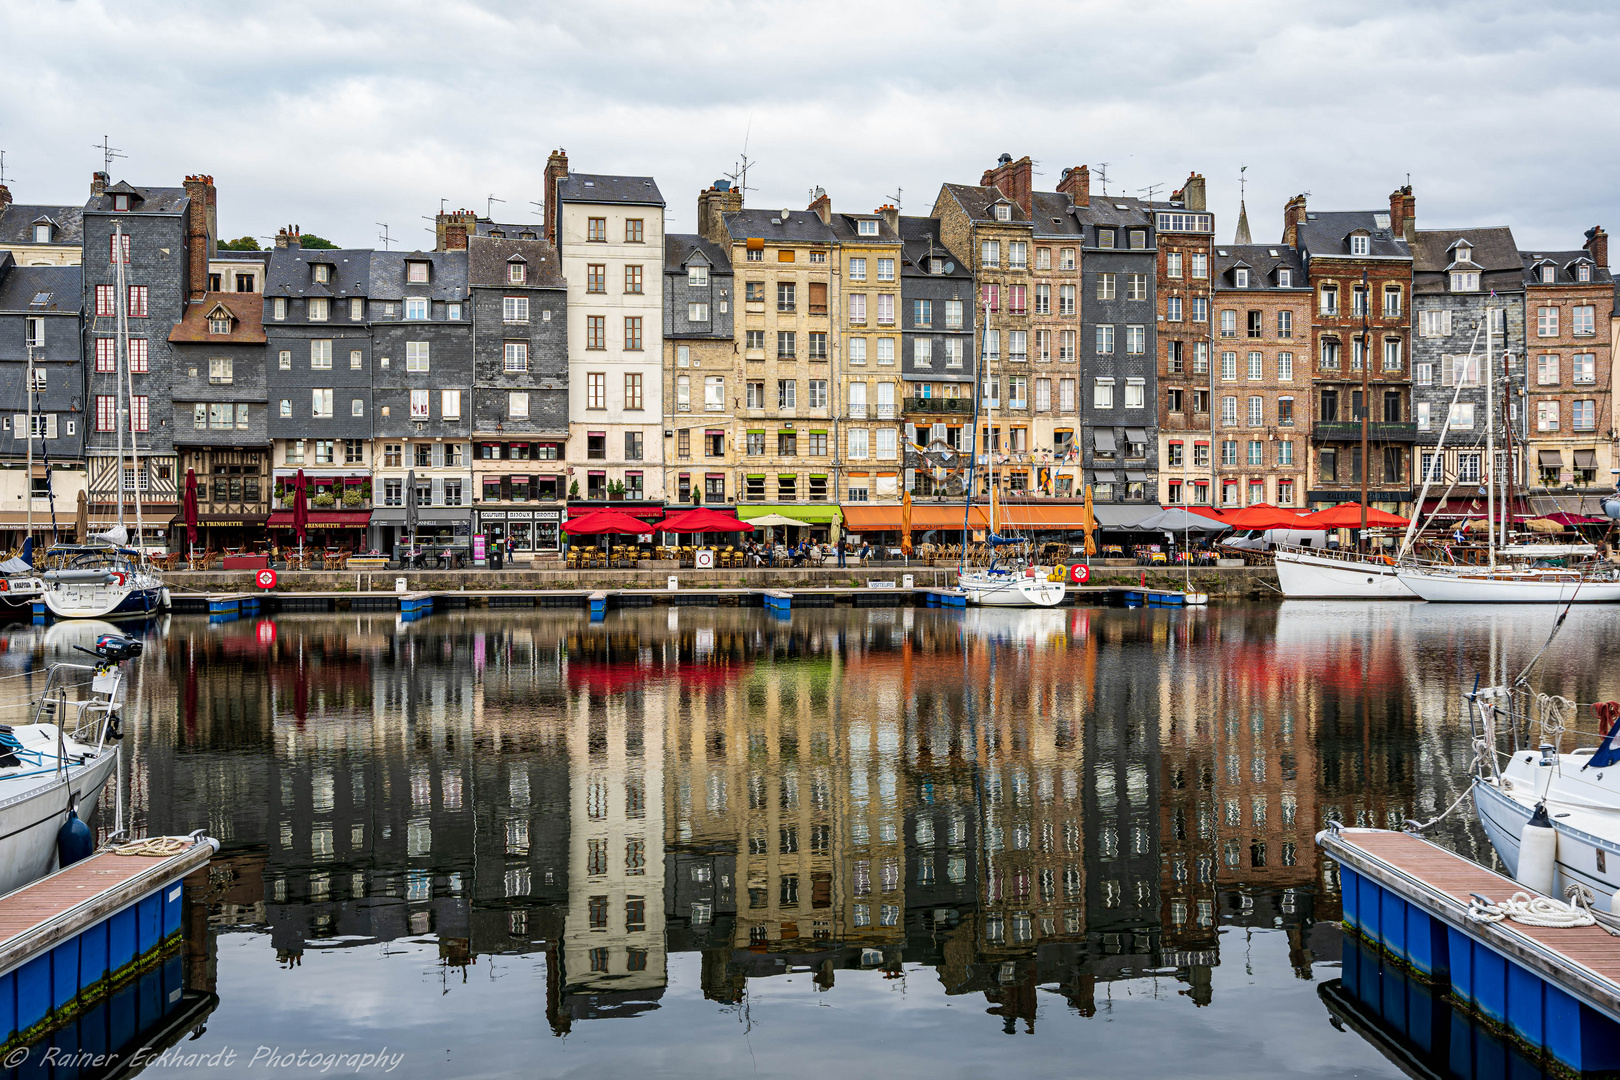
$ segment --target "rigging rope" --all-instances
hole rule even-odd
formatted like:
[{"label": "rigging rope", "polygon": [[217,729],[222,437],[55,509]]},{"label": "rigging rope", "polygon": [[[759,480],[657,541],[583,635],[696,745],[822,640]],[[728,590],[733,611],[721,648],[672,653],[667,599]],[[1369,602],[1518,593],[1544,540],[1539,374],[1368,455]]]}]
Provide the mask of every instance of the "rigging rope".
[{"label": "rigging rope", "polygon": [[1532,897],[1526,892],[1517,892],[1499,904],[1477,895],[1472,898],[1467,915],[1470,920],[1481,923],[1497,923],[1509,919],[1526,925],[1553,928],[1569,928],[1596,924],[1596,918],[1591,912],[1548,897]]},{"label": "rigging rope", "polygon": [[105,850],[112,854],[122,856],[168,857],[178,854],[188,849],[194,843],[190,837],[162,836],[164,837],[151,837],[122,844],[108,846]]},{"label": "rigging rope", "polygon": [[1555,754],[1561,753],[1561,740],[1568,722],[1574,714],[1575,703],[1569,699],[1561,696],[1537,693],[1534,700],[1535,713],[1540,732],[1541,744],[1552,744]]}]

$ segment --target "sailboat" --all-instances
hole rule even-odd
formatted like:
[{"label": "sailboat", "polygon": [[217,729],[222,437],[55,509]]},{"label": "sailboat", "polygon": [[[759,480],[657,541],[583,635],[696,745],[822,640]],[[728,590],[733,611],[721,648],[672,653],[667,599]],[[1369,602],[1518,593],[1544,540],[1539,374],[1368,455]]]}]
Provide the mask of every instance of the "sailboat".
[{"label": "sailboat", "polygon": [[[116,257],[116,307],[115,392],[119,416],[128,418],[137,533],[134,548],[129,547],[129,535],[124,523],[123,468],[124,420],[115,423],[117,450],[114,481],[118,486],[118,522],[110,529],[89,538],[92,543],[57,547],[54,552],[64,557],[64,566],[41,574],[44,604],[57,618],[91,618],[144,617],[169,607],[169,592],[145,556],[139,488],[140,468],[133,409],[124,407],[133,399],[133,375],[128,364],[127,292],[124,281],[124,260]],[[123,252],[122,224],[115,225],[113,252]]]},{"label": "sailboat", "polygon": [[[1029,538],[1020,536],[1003,536],[998,531],[1001,524],[998,487],[995,472],[995,453],[988,446],[984,454],[989,480],[989,516],[986,542],[992,556],[984,569],[969,569],[965,564],[967,544],[963,543],[963,561],[958,570],[958,587],[964,592],[969,603],[984,606],[1017,607],[1057,607],[1067,595],[1064,581],[1050,581],[1035,564]],[[964,542],[969,532],[969,519],[975,487],[974,476],[978,448],[973,446],[964,501]],[[983,381],[987,368],[985,346],[981,344],[978,379],[980,383],[974,405],[972,439],[979,440],[978,409],[983,396]],[[989,306],[985,310],[985,324],[988,328]],[[993,406],[989,418],[993,430]]]},{"label": "sailboat", "polygon": [[[1493,309],[1487,309],[1486,344],[1486,462],[1488,561],[1486,566],[1401,565],[1394,568],[1398,582],[1425,601],[1471,603],[1620,603],[1620,573],[1613,568],[1545,567],[1524,564],[1523,558],[1499,567],[1499,556],[1513,554],[1511,545],[1499,550],[1496,487],[1495,412],[1491,350]],[[1510,507],[1504,506],[1504,517],[1511,517]]]}]

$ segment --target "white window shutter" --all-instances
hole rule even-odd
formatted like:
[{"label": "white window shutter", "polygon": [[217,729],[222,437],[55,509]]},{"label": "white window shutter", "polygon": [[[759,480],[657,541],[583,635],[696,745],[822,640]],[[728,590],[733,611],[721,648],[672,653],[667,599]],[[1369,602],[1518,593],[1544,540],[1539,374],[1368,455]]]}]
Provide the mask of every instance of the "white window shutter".
[{"label": "white window shutter", "polygon": [[1442,377],[1441,384],[1444,387],[1449,387],[1454,385],[1454,372],[1455,358],[1448,354],[1442,354],[1441,373]]},{"label": "white window shutter", "polygon": [[25,439],[28,433],[28,419],[27,414],[16,414],[13,420],[12,428],[15,439]]},{"label": "white window shutter", "polygon": [[58,436],[58,419],[56,414],[47,414],[46,439],[56,439]]}]

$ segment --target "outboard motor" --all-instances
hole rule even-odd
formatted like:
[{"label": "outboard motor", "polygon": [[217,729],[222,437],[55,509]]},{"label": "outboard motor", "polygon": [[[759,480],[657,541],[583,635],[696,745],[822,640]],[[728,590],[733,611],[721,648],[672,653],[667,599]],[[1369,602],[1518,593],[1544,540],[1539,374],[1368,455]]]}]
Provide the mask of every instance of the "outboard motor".
[{"label": "outboard motor", "polygon": [[94,848],[91,832],[87,824],[78,818],[75,809],[69,809],[68,818],[60,828],[57,839],[59,866],[64,868],[89,856]]},{"label": "outboard motor", "polygon": [[97,637],[94,651],[96,656],[106,662],[119,663],[132,659],[142,654],[144,646],[140,640],[117,634],[102,634]]}]

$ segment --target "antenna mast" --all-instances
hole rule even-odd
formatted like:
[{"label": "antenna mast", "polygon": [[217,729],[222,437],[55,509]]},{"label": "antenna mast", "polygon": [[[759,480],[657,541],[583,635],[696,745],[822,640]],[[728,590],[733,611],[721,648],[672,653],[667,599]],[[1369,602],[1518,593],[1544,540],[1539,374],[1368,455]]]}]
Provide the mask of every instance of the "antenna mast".
[{"label": "antenna mast", "polygon": [[1101,186],[1101,194],[1106,196],[1107,192],[1106,190],[1108,181],[1107,170],[1109,163],[1103,162],[1097,164],[1096,171],[1098,180]]},{"label": "antenna mast", "polygon": [[888,198],[892,200],[897,209],[903,209],[902,197],[903,193],[903,188],[897,186],[896,193]]},{"label": "antenna mast", "polygon": [[500,202],[504,203],[506,200],[495,197],[493,194],[487,195],[486,206],[486,219],[493,220],[492,207],[494,202]]},{"label": "antenna mast", "polygon": [[93,144],[94,148],[102,150],[104,161],[103,171],[110,175],[111,166],[114,159],[128,157],[121,150],[110,146],[110,136],[104,135],[102,142],[97,144]]},{"label": "antenna mast", "polygon": [[4,185],[8,182],[5,172],[5,151],[0,148],[0,185]]},{"label": "antenna mast", "polygon": [[381,229],[378,239],[385,244],[385,250],[389,250],[389,245],[395,240],[389,234],[388,223],[377,222]]}]

